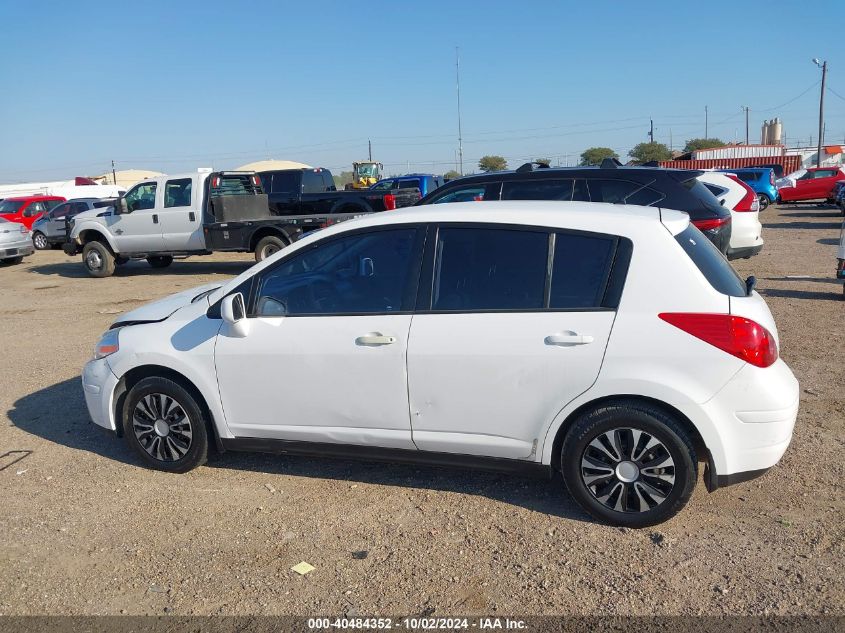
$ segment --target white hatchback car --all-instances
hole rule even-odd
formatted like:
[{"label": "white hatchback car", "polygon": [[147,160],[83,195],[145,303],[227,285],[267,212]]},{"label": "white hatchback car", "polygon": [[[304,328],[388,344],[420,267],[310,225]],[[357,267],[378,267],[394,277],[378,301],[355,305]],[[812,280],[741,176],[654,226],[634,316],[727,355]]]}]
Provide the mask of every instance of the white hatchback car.
[{"label": "white hatchback car", "polygon": [[759,198],[753,189],[734,174],[711,171],[705,171],[698,179],[713,193],[723,206],[731,211],[732,222],[731,235],[727,255],[729,259],[749,258],[762,250],[764,243],[762,236],[762,225],[759,219]]},{"label": "white hatchback car", "polygon": [[572,202],[508,202],[446,204],[370,215],[313,233],[222,286],[183,292],[121,316],[100,341],[82,376],[87,406],[95,423],[123,435],[146,464],[166,471],[185,472],[205,462],[209,444],[228,449],[344,456],[561,472],[571,494],[593,516],[614,524],[638,527],[662,522],[684,507],[696,483],[699,460],[706,464],[704,479],[709,490],[758,476],[778,461],[790,442],[798,407],[798,383],[779,357],[776,327],[766,303],[681,212],[642,207]]}]

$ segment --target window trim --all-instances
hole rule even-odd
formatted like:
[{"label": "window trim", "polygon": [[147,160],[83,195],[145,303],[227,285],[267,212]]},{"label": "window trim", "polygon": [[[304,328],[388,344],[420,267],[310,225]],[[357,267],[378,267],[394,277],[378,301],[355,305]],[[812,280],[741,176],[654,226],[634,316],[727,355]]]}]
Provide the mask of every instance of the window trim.
[{"label": "window trim", "polygon": [[[294,252],[252,276],[250,280],[249,295],[246,299],[246,318],[323,318],[356,316],[413,315],[415,304],[429,229],[425,223],[402,223],[365,227],[327,237]],[[258,292],[261,285],[260,278],[271,273],[294,258],[301,256],[318,248],[340,240],[358,235],[405,229],[416,231],[412,248],[411,264],[402,297],[400,310],[373,312],[349,312],[325,314],[315,313],[291,314],[278,317],[269,317],[257,315],[255,310],[258,299]]]},{"label": "window trim", "polygon": [[[543,226],[502,223],[468,222],[434,222],[429,231],[429,238],[426,242],[418,286],[415,314],[466,314],[507,313],[612,312],[617,311],[627,278],[631,252],[629,247],[625,253],[621,248],[624,242],[631,244],[630,239],[620,236],[590,231]],[[580,308],[550,308],[549,303],[551,291],[551,271],[554,264],[554,250],[547,251],[546,278],[544,284],[544,307],[540,308],[447,310],[436,310],[432,308],[437,246],[440,242],[440,232],[441,228],[457,228],[513,230],[537,233],[544,232],[549,235],[548,248],[553,248],[557,234],[563,234],[612,240],[614,244],[609,263],[605,271],[603,292],[599,306]]]}]

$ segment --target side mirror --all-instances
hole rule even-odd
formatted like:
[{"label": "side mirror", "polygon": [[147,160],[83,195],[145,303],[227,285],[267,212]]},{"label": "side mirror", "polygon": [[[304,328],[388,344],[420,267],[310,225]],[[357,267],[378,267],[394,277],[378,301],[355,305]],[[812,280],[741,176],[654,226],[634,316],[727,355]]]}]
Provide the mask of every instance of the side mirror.
[{"label": "side mirror", "polygon": [[115,213],[119,215],[122,214],[127,214],[132,213],[128,206],[125,198],[120,197],[114,200],[114,205]]},{"label": "side mirror", "polygon": [[227,296],[221,301],[221,315],[227,334],[234,337],[241,338],[245,337],[249,331],[249,322],[246,316],[245,303],[242,293],[235,293]]}]

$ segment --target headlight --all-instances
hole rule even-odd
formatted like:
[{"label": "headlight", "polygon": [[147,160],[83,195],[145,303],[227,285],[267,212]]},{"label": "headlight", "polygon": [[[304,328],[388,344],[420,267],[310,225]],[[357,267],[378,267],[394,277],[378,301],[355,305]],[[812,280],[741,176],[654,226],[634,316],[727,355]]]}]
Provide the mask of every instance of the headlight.
[{"label": "headlight", "polygon": [[94,359],[96,360],[101,359],[114,353],[119,350],[119,329],[114,329],[106,332],[97,344],[94,351]]}]

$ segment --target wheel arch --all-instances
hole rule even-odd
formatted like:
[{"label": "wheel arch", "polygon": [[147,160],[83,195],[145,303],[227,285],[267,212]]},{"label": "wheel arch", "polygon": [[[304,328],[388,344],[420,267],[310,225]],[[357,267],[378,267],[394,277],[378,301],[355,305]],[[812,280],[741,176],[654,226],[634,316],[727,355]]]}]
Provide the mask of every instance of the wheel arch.
[{"label": "wheel arch", "polygon": [[271,236],[280,238],[285,242],[285,246],[290,245],[293,241],[293,240],[286,230],[279,227],[261,227],[254,232],[250,237],[249,248],[250,251],[254,251],[261,239]]},{"label": "wheel arch", "polygon": [[81,246],[93,241],[98,241],[104,244],[111,250],[112,254],[116,254],[115,247],[106,234],[101,230],[94,228],[84,229],[80,231],[77,240]]},{"label": "wheel arch", "polygon": [[689,433],[698,457],[705,457],[712,473],[711,457],[709,450],[698,429],[686,415],[674,406],[656,398],[635,394],[615,394],[602,396],[581,404],[567,415],[555,432],[551,450],[551,467],[556,470],[560,469],[560,463],[562,444],[567,432],[581,414],[612,404],[639,402],[659,409],[672,417]]},{"label": "wheel arch", "polygon": [[363,199],[357,199],[353,201],[347,200],[338,201],[332,208],[330,212],[332,214],[363,213],[372,213],[373,211],[372,207]]},{"label": "wheel arch", "polygon": [[221,453],[225,451],[216,425],[214,415],[202,393],[188,377],[176,370],[162,365],[148,364],[134,367],[121,376],[115,389],[113,398],[114,406],[115,426],[118,437],[123,435],[122,412],[126,397],[133,386],[142,380],[149,377],[158,377],[170,380],[187,390],[196,401],[205,416],[205,421],[208,431],[213,439],[217,451]]}]

